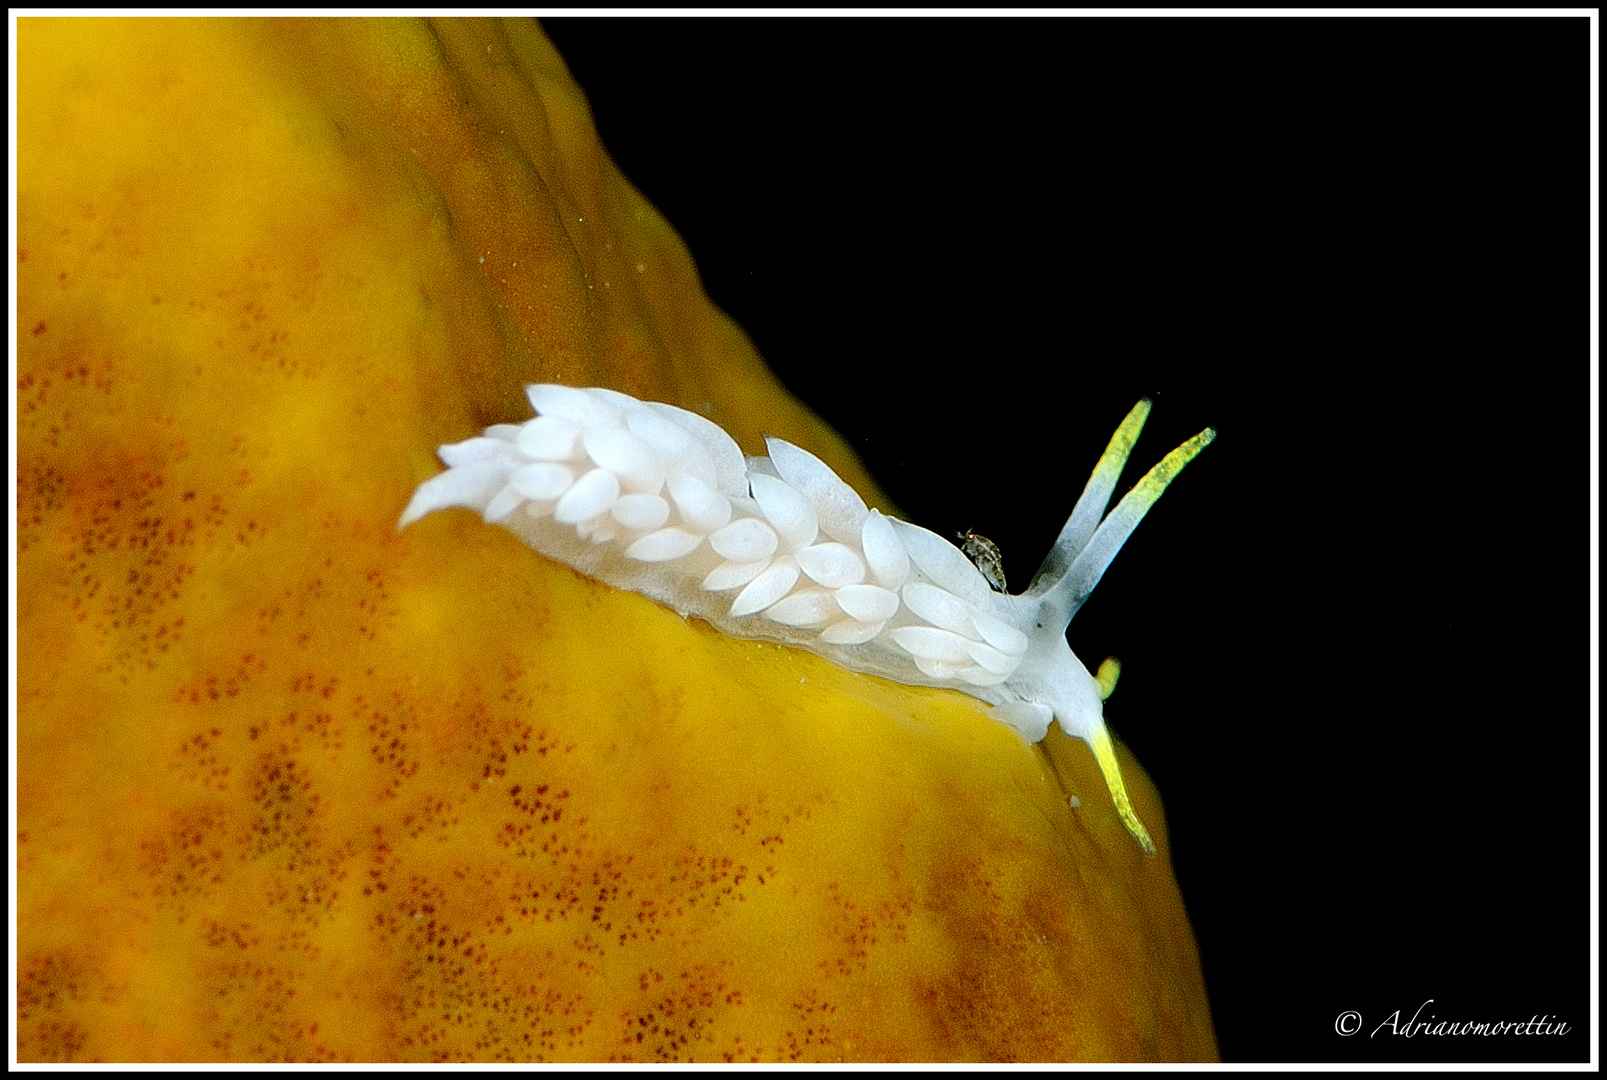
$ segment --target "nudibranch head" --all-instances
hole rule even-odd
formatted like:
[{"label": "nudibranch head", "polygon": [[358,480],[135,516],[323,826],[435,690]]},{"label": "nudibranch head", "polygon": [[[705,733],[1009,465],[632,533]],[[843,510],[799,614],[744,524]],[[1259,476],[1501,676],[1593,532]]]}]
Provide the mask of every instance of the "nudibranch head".
[{"label": "nudibranch head", "polygon": [[1118,671],[1109,661],[1093,676],[1068,647],[1065,629],[1132,531],[1174,476],[1215,436],[1209,428],[1166,456],[1106,516],[1104,511],[1151,405],[1142,400],[1119,426],[1049,555],[1024,593],[1006,594],[996,548],[990,548],[995,581],[952,544],[934,533],[868,508],[856,492],[814,455],[781,439],[767,438],[769,457],[746,457],[727,433],[704,417],[666,404],[640,401],[616,391],[540,384],[526,391],[537,416],[521,425],[494,425],[478,437],[439,448],[448,469],[420,485],[398,523],[400,528],[439,508],[466,507],[511,530],[535,550],[610,585],[634,591],[737,637],[775,641],[809,650],[851,670],[909,684],[958,689],[993,706],[993,714],[1033,743],[1045,737],[1050,721],[1091,746],[1125,826],[1150,854],[1154,845],[1130,806],[1101,708]]}]

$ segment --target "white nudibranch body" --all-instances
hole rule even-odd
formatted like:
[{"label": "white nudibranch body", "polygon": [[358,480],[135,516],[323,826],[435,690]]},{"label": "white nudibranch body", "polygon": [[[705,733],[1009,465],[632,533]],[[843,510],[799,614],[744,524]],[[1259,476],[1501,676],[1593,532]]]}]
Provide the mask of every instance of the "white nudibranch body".
[{"label": "white nudibranch body", "polygon": [[1104,517],[1104,509],[1151,406],[1147,399],[1135,406],[1112,439],[1050,554],[1024,594],[998,593],[961,550],[934,533],[868,508],[855,491],[814,455],[781,439],[767,438],[770,457],[746,457],[727,432],[697,413],[608,390],[541,384],[526,389],[537,416],[521,425],[496,424],[477,437],[438,449],[447,470],[421,484],[399,520],[401,528],[438,509],[463,506],[514,532],[536,551],[612,586],[633,591],[737,637],[785,643],[816,653],[850,670],[904,683],[960,690],[993,706],[993,714],[1033,743],[1044,738],[1050,719],[1091,746],[1126,826],[1150,854],[1154,846],[1129,804],[1101,709],[1118,669],[1108,660],[1095,679],[1069,649],[1064,631],[1123,543],[1175,474],[1215,436],[1209,428],[1164,458]]}]

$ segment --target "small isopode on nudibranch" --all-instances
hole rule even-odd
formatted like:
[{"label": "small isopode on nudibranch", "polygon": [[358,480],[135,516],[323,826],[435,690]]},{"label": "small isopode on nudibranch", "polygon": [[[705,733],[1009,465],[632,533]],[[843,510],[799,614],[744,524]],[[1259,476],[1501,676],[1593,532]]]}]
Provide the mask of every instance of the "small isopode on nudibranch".
[{"label": "small isopode on nudibranch", "polygon": [[769,457],[746,457],[727,432],[699,414],[606,389],[539,384],[526,389],[537,416],[522,424],[493,424],[482,435],[438,449],[447,470],[421,484],[400,518],[399,529],[438,509],[463,506],[512,531],[538,552],[614,587],[637,592],[686,616],[698,616],[731,636],[783,643],[811,651],[847,669],[908,684],[958,689],[992,706],[992,714],[1032,743],[1044,738],[1051,720],[1091,747],[1122,821],[1148,854],[1155,846],[1130,805],[1101,708],[1120,670],[1110,659],[1091,675],[1069,648],[1064,631],[1129,535],[1176,474],[1216,435],[1208,428],[1167,455],[1105,516],[1114,487],[1151,407],[1147,398],[1134,407],[1114,434],[1052,549],[1025,592],[1015,595],[996,590],[963,551],[934,533],[869,508],[853,489],[808,450],[768,437]]},{"label": "small isopode on nudibranch", "polygon": [[977,568],[995,591],[1002,593],[1008,592],[1001,553],[997,545],[987,538],[969,530],[956,536],[962,541],[961,549]]}]

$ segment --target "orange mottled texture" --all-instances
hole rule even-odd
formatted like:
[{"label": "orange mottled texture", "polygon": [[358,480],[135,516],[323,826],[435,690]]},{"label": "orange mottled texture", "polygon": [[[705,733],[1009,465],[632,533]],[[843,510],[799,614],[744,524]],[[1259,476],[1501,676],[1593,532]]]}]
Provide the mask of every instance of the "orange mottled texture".
[{"label": "orange mottled texture", "polygon": [[1134,801],[1162,850],[1146,859],[1120,825],[1086,747],[1058,736],[1031,748],[968,697],[858,677],[810,655],[730,638],[551,563],[466,512],[436,513],[399,536],[394,522],[416,484],[436,471],[435,445],[529,415],[520,387],[536,379],[605,386],[702,410],[757,452],[761,428],[815,449],[874,502],[879,496],[842,442],[776,384],[743,334],[705,299],[684,246],[602,152],[581,94],[534,23],[22,20],[19,27],[18,710],[18,1047],[22,1060],[1209,1060],[1216,1052],[1194,944],[1171,871],[1161,809],[1147,777],[1124,757]]}]

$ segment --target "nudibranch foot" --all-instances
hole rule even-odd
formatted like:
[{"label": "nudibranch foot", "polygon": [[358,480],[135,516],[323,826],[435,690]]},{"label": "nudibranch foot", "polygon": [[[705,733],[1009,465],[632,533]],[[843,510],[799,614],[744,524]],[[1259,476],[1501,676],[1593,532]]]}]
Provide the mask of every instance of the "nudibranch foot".
[{"label": "nudibranch foot", "polygon": [[936,534],[868,508],[858,494],[812,453],[777,438],[767,438],[768,457],[746,457],[732,438],[708,419],[667,404],[639,401],[617,391],[539,384],[526,389],[537,416],[521,425],[502,424],[438,451],[448,470],[422,483],[400,518],[399,529],[438,509],[463,506],[512,531],[537,551],[609,585],[640,593],[685,615],[696,615],[729,635],[799,646],[851,670],[908,684],[957,689],[993,706],[993,715],[1034,743],[1044,738],[1050,721],[1091,746],[1123,823],[1149,854],[1154,845],[1130,806],[1100,704],[1113,690],[1120,665],[1109,659],[1091,676],[1067,645],[1065,629],[1134,528],[1177,473],[1215,436],[1210,428],[1165,457],[1105,516],[1106,506],[1151,406],[1146,398],[1129,413],[1102,456],[1056,543],[1025,594],[1006,594],[996,548],[980,570],[961,550]]}]

